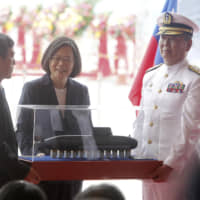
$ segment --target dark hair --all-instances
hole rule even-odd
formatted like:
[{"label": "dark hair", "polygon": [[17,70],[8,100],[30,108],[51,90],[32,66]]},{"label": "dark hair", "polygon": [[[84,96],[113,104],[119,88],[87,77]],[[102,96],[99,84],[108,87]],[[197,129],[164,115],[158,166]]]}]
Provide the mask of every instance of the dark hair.
[{"label": "dark hair", "polygon": [[81,59],[80,53],[78,48],[74,40],[65,36],[62,36],[58,37],[52,41],[45,51],[43,55],[41,65],[42,63],[42,68],[49,74],[50,74],[49,65],[50,60],[57,50],[64,46],[70,46],[72,49],[74,57],[74,65],[72,73],[71,72],[70,77],[74,77],[78,75],[81,71],[82,68]]},{"label": "dark hair", "polygon": [[8,54],[8,49],[13,47],[14,46],[14,42],[9,36],[2,33],[0,33],[0,55],[2,58],[6,58]]},{"label": "dark hair", "polygon": [[3,186],[0,190],[0,200],[24,200],[22,199],[31,200],[47,200],[46,194],[43,191],[39,186],[33,184],[26,181],[20,180],[16,180],[18,181],[12,181]]},{"label": "dark hair", "polygon": [[79,193],[75,196],[74,200],[88,200],[86,199],[95,200],[97,198],[101,198],[109,200],[125,200],[125,198],[121,191],[115,186],[110,184],[99,184],[101,185],[96,185],[88,187],[87,189]]}]

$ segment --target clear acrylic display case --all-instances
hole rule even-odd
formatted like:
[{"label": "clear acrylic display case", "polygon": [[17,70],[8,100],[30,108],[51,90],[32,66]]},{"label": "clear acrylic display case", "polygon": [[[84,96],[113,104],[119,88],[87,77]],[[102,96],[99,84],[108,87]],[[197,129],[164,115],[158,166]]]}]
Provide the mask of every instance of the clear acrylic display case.
[{"label": "clear acrylic display case", "polygon": [[132,159],[132,153],[137,145],[137,142],[131,136],[133,130],[132,126],[136,115],[134,107],[123,108],[111,107],[74,106],[36,105],[18,105],[16,123],[16,135],[19,147],[19,153],[22,158],[30,159],[31,161],[46,160],[56,161],[59,160],[86,160],[125,159]]}]

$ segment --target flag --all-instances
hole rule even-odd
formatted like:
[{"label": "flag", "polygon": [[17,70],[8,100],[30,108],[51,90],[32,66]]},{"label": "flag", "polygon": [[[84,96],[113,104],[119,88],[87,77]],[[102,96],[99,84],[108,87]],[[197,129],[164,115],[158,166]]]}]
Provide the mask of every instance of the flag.
[{"label": "flag", "polygon": [[[156,25],[152,36],[149,42],[149,44],[146,51],[139,69],[137,75],[134,80],[131,90],[129,94],[129,98],[133,105],[139,105],[140,103],[141,97],[142,83],[144,74],[147,69],[155,65],[162,63],[163,61],[162,57],[161,57],[158,45],[159,40],[160,36],[158,35],[156,35],[159,29],[158,25]],[[176,12],[177,10],[177,0],[166,0],[165,4],[163,8],[162,12],[171,11]]]}]

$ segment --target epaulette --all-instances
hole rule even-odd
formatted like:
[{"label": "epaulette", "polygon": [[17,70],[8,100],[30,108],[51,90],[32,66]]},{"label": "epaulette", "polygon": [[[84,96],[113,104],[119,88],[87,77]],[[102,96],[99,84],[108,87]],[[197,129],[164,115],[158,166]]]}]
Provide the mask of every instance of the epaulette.
[{"label": "epaulette", "polygon": [[200,68],[197,66],[193,65],[189,65],[188,68],[190,70],[198,74],[199,76],[200,74]]},{"label": "epaulette", "polygon": [[159,64],[152,67],[147,70],[146,71],[145,73],[149,72],[158,68],[162,66],[162,63]]}]

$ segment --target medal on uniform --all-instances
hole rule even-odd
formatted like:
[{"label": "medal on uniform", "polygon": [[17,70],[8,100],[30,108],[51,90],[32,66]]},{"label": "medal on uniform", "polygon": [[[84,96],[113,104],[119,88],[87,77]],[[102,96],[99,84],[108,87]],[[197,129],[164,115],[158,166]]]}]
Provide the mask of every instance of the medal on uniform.
[{"label": "medal on uniform", "polygon": [[177,81],[173,83],[169,83],[167,88],[167,92],[174,93],[183,93],[184,92],[185,84],[184,85],[181,81]]}]

